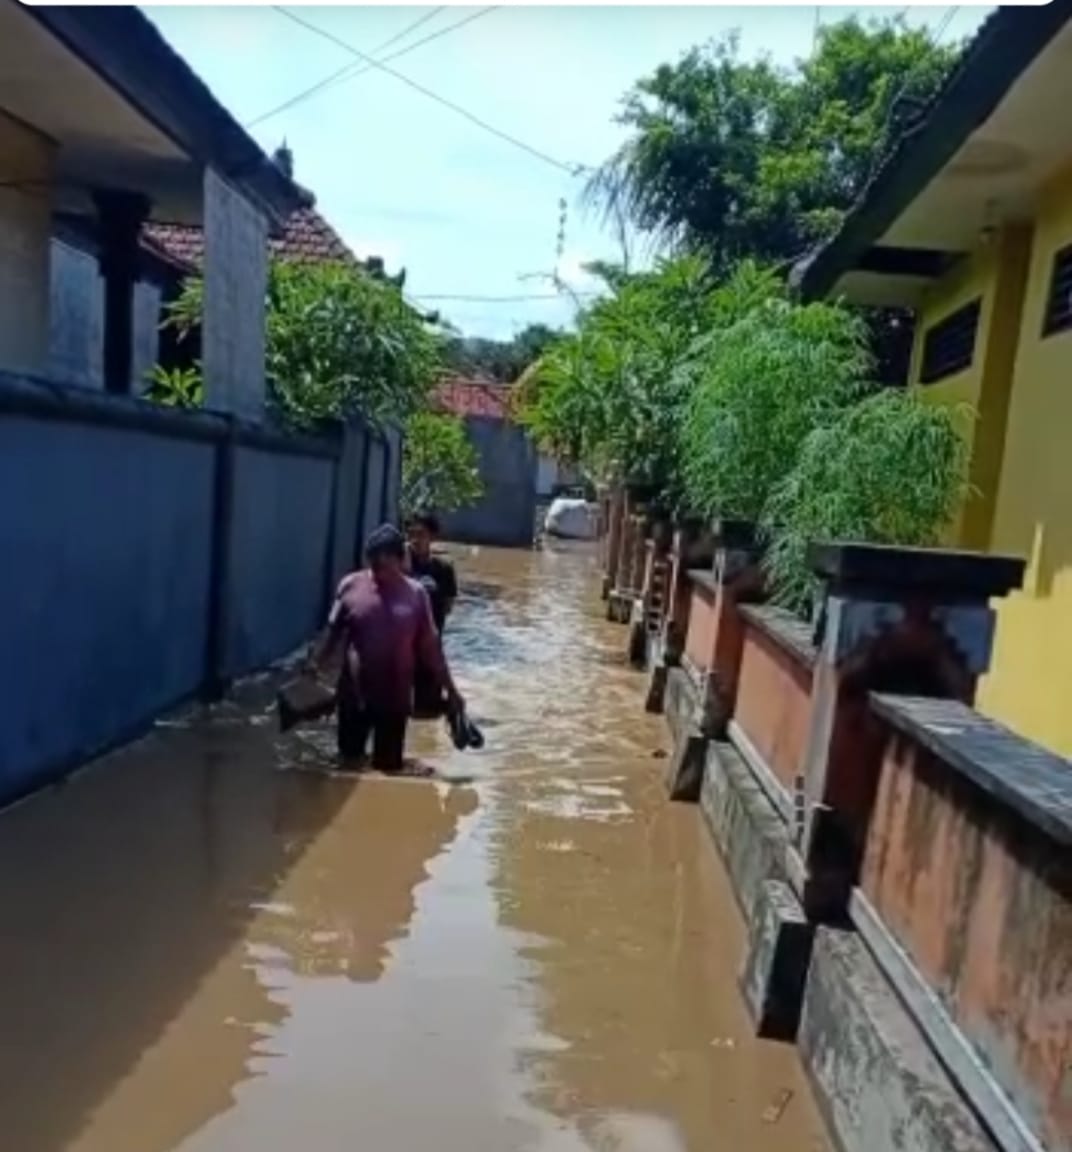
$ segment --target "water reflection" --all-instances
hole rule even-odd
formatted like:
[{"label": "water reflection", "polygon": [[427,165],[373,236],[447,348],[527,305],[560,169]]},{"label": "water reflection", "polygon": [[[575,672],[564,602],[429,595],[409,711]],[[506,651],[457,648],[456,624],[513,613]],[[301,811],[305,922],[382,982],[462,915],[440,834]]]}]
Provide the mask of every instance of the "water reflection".
[{"label": "water reflection", "polygon": [[5,947],[0,952],[0,1093],[5,1147],[30,1152],[75,1149],[86,1152],[166,1152],[234,1102],[234,1086],[258,1074],[257,1063],[290,1011],[285,999],[274,995],[269,969],[276,964],[307,976],[344,975],[351,980],[374,980],[382,973],[390,944],[405,933],[427,862],[449,842],[458,821],[476,806],[475,793],[341,780],[278,771],[271,726],[257,723],[272,693],[266,681],[238,708],[224,708],[212,724],[181,719],[66,784],[4,814],[0,821],[0,904],[5,916]]},{"label": "water reflection", "polygon": [[[621,664],[622,630],[602,624],[590,560],[584,550],[455,555],[465,579],[499,594],[463,597],[449,633],[450,654],[489,743],[480,755],[456,753],[438,724],[420,726],[416,748],[450,776],[476,775],[475,787],[327,775],[331,727],[277,740],[270,711],[272,680],[260,679],[206,719],[182,719],[57,791],[0,817],[0,899],[8,931],[0,960],[0,1080],[7,1146],[19,1152],[276,1152],[439,1148],[447,1152],[673,1152],[742,1147],[778,1152],[822,1146],[820,1127],[793,1051],[755,1042],[735,988],[741,944],[737,913],[694,810],[666,804],[653,751],[666,744],[660,722],[642,713],[637,676]],[[761,1120],[770,1099],[788,1091],[789,1103],[775,1124]]]}]

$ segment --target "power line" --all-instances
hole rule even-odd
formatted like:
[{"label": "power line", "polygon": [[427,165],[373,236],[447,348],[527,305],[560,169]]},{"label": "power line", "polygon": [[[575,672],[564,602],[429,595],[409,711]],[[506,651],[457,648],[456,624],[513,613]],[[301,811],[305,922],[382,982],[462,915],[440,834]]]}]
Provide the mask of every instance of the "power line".
[{"label": "power line", "polygon": [[[344,65],[313,85],[303,90],[248,122],[245,127],[250,129],[322,92],[343,82],[357,78],[372,70],[372,65],[358,61]],[[472,22],[494,10],[489,8],[471,14],[424,37],[385,57],[379,58],[381,63],[397,59]],[[445,10],[442,5],[433,9],[382,44],[372,50],[373,55],[377,55],[392,44],[403,38]]]},{"label": "power line", "polygon": [[[344,79],[354,78],[368,70],[368,66],[361,67],[352,62],[334,71],[321,80],[247,123],[245,128],[251,128],[305,100]],[[371,52],[376,56],[426,23],[445,9],[441,6],[432,9],[416,20],[406,25],[402,30],[375,47]],[[412,50],[420,44],[413,44],[406,51]],[[426,40],[419,41],[422,45]]]},{"label": "power line", "polygon": [[[467,109],[425,87],[404,74],[387,66],[386,60],[378,61],[350,45],[332,33],[313,24],[282,6],[273,6],[277,12],[309,31],[332,42],[366,62],[369,66],[382,70],[428,98],[456,113],[482,129],[524,151],[534,157],[562,171],[575,176],[586,170],[584,165],[565,163],[510,134],[492,125]],[[483,8],[481,15],[491,10]]]},{"label": "power line", "polygon": [[[410,298],[415,301],[428,302],[455,302],[478,303],[517,303],[543,301],[558,301],[566,299],[562,293],[546,293],[499,296],[491,296],[456,294],[413,294]],[[594,292],[574,293],[579,298],[594,298],[601,294]]]}]

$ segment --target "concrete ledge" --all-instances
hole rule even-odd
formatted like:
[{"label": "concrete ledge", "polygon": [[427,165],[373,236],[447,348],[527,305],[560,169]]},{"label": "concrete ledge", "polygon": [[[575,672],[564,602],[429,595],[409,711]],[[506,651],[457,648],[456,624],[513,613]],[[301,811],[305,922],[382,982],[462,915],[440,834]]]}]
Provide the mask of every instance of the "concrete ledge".
[{"label": "concrete ledge", "polygon": [[699,802],[705,768],[705,763],[708,740],[693,726],[681,734],[676,741],[667,765],[666,778],[667,789],[671,800],[694,803]]},{"label": "concrete ledge", "polygon": [[698,727],[697,716],[699,708],[698,689],[684,666],[667,669],[665,689],[663,696],[663,711],[671,734],[676,745],[693,727]]},{"label": "concrete ledge", "polygon": [[1043,1144],[1030,1129],[946,1011],[938,996],[930,989],[910,958],[888,931],[862,891],[855,889],[850,900],[850,916],[880,970],[898,994],[908,1011],[942,1063],[977,1111],[1004,1152],[1045,1152]]},{"label": "concrete ledge", "polygon": [[739,752],[758,783],[788,826],[792,826],[796,817],[793,793],[787,790],[756,748],[748,736],[736,721],[730,720],[728,727],[729,739]]},{"label": "concrete ledge", "polygon": [[750,929],[750,945],[740,979],[741,989],[760,1036],[767,1038],[789,1041],[794,1039],[798,1030],[814,935],[814,926],[807,921],[803,909],[788,884],[777,880],[766,880],[761,886]]},{"label": "concrete ledge", "polygon": [[657,661],[652,667],[645,699],[645,709],[647,713],[659,715],[663,713],[667,679],[669,668],[664,664]]},{"label": "concrete ledge", "polygon": [[613,590],[608,594],[606,616],[607,620],[614,623],[627,624],[631,621],[633,598],[628,594],[619,590]]},{"label": "concrete ledge", "polygon": [[790,844],[787,827],[758,784],[737,751],[728,743],[711,741],[708,748],[699,801],[706,821],[726,866],[733,890],[747,922],[751,924],[763,884],[772,879],[791,882],[786,866]]},{"label": "concrete ledge", "polygon": [[1072,847],[1072,774],[1069,770],[1069,761],[1023,738],[959,701],[880,695],[871,696],[873,710],[891,726],[940,759],[974,787],[1000,805],[1008,807],[1030,826],[1030,834],[1050,837],[1061,851]]},{"label": "concrete ledge", "polygon": [[796,662],[807,668],[813,668],[817,660],[818,652],[814,639],[814,628],[784,609],[772,604],[741,604],[740,614],[754,627],[777,645]]},{"label": "concrete ledge", "polygon": [[844,1152],[997,1152],[997,1147],[955,1088],[857,935],[835,929],[819,928],[816,934],[805,994],[799,1036],[800,1047],[833,1136]]},{"label": "concrete ledge", "polygon": [[635,599],[630,611],[627,657],[631,666],[635,669],[642,670],[646,669],[648,662],[649,637],[645,619],[644,605],[642,599]]},{"label": "concrete ledge", "polygon": [[647,654],[650,673],[648,688],[645,699],[645,710],[652,714],[663,714],[664,703],[668,671],[673,667],[678,667],[679,661],[669,652],[665,635],[656,635],[649,638]]}]

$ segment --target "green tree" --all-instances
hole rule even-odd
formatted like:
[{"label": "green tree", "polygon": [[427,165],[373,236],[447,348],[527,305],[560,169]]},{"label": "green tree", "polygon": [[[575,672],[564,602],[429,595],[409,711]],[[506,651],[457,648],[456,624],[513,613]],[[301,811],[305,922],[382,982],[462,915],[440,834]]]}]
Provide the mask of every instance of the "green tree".
[{"label": "green tree", "polygon": [[696,342],[678,369],[678,390],[686,396],[680,429],[683,484],[691,511],[759,520],[771,492],[792,468],[807,436],[865,393],[871,367],[866,328],[857,316],[838,306],[817,303],[806,306],[790,303],[767,281],[766,287],[751,274],[737,273],[723,293],[736,307],[726,309],[725,320]]},{"label": "green tree", "polygon": [[627,140],[591,180],[587,194],[610,214],[623,213],[631,223],[671,246],[703,251],[720,273],[746,257],[768,262],[791,261],[833,230],[864,187],[890,143],[904,131],[921,104],[936,91],[957,56],[957,48],[933,45],[927,30],[909,28],[903,20],[863,23],[853,18],[821,28],[813,57],[786,70],[766,60],[742,62],[736,35],[687,52],[675,65],[664,65],[637,83],[626,97],[618,120],[629,132]]},{"label": "green tree", "polygon": [[838,539],[913,546],[938,545],[967,493],[967,442],[963,434],[962,411],[925,402],[914,392],[884,390],[842,411],[807,436],[793,468],[772,493],[765,509],[766,532],[769,538],[766,562],[776,599],[798,611],[809,606],[815,585],[806,562],[808,545],[813,541]]},{"label": "green tree", "polygon": [[476,450],[467,433],[463,419],[454,416],[427,411],[417,411],[411,415],[406,425],[403,451],[402,508],[405,514],[430,509],[446,512],[475,503],[484,494]]},{"label": "green tree", "polygon": [[[266,308],[266,368],[270,405],[280,419],[297,427],[309,427],[324,419],[338,419],[357,413],[374,422],[402,421],[424,405],[441,369],[441,340],[439,334],[404,300],[397,282],[348,264],[301,264],[275,260],[270,266]],[[200,278],[190,278],[164,322],[186,337],[200,324],[203,313],[203,286]],[[178,403],[169,373],[155,369],[151,396],[163,402]],[[184,395],[200,395],[186,370],[182,375]]]},{"label": "green tree", "polygon": [[447,366],[462,375],[484,375],[504,383],[514,383],[562,333],[543,324],[530,324],[509,341],[500,341],[477,337],[453,336],[445,342],[444,356]]},{"label": "green tree", "polygon": [[696,256],[658,263],[653,271],[633,275],[608,269],[607,280],[612,293],[579,312],[576,332],[557,340],[540,358],[535,369],[524,380],[519,401],[520,418],[540,445],[568,463],[580,464],[594,479],[618,478],[654,491],[661,500],[674,503],[678,490],[678,427],[683,399],[674,369],[693,341],[714,322],[718,304],[706,262]]},{"label": "green tree", "polygon": [[375,278],[343,264],[302,264],[275,262],[269,278],[267,325],[267,371],[273,403],[284,417],[302,426],[358,412],[374,422],[401,421],[423,406],[442,368],[439,337],[405,301],[399,288],[389,280]]}]

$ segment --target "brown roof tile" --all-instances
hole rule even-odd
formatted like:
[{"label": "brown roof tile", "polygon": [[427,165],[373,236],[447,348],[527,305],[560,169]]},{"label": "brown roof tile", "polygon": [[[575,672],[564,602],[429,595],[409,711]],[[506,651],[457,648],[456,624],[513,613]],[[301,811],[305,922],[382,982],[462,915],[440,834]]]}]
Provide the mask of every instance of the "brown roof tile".
[{"label": "brown roof tile", "polygon": [[[328,222],[313,207],[298,209],[287,219],[282,236],[269,238],[270,253],[277,258],[305,263],[358,262],[355,256]],[[192,226],[156,223],[147,225],[144,231],[146,246],[152,250],[160,250],[175,262],[192,269],[200,265],[204,252],[204,238],[202,229]]]},{"label": "brown roof tile", "polygon": [[452,377],[441,381],[435,390],[435,404],[441,410],[460,417],[472,416],[503,420],[510,420],[511,386],[489,380],[459,377]]}]

